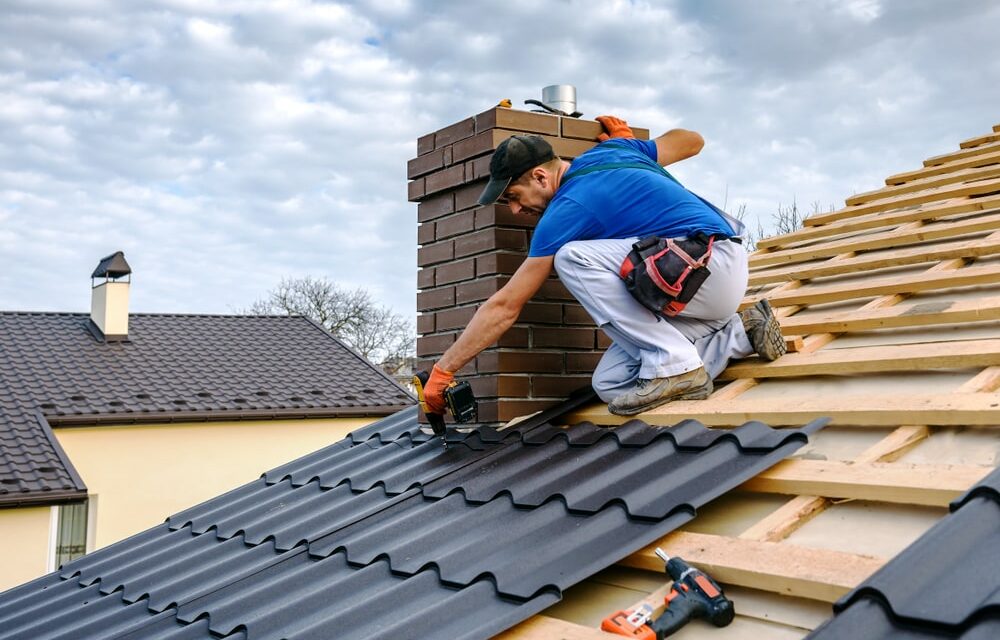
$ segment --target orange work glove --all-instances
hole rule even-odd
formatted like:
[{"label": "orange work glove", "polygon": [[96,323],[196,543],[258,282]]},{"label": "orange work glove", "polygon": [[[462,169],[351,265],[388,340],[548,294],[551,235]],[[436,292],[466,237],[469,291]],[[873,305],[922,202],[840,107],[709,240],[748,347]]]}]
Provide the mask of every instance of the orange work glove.
[{"label": "orange work glove", "polygon": [[606,132],[601,134],[597,138],[600,143],[612,138],[635,138],[634,133],[625,121],[614,116],[606,115],[595,118],[602,126]]},{"label": "orange work glove", "polygon": [[454,381],[454,373],[443,370],[435,364],[430,375],[426,385],[424,385],[424,399],[431,413],[444,415],[446,409],[446,404],[444,396],[444,390]]}]

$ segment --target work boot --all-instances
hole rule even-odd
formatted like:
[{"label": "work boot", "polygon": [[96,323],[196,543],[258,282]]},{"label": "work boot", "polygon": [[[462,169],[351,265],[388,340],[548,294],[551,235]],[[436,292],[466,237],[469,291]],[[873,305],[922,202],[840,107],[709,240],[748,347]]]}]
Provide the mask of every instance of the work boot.
[{"label": "work boot", "polygon": [[668,377],[649,379],[638,379],[636,388],[613,399],[608,406],[611,413],[618,415],[635,415],[674,400],[693,400],[706,398],[713,392],[713,384],[704,367],[700,367],[692,371]]},{"label": "work boot", "polygon": [[778,322],[773,314],[768,299],[762,299],[754,305],[740,312],[739,315],[752,346],[761,358],[768,361],[772,361],[787,353],[787,348]]}]

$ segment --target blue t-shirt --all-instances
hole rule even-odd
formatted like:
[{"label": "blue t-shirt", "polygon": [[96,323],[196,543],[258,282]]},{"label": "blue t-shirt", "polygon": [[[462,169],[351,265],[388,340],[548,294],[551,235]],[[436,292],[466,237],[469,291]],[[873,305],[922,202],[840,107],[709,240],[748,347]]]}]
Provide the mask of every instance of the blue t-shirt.
[{"label": "blue t-shirt", "polygon": [[546,208],[534,231],[529,253],[530,257],[553,256],[562,245],[574,240],[617,239],[655,235],[663,237],[687,236],[697,233],[733,235],[730,225],[714,210],[678,183],[659,172],[635,168],[620,168],[593,172],[570,179],[576,171],[600,164],[628,162],[641,162],[656,167],[656,142],[631,139],[614,139],[598,145],[576,158],[563,178],[564,182]]}]

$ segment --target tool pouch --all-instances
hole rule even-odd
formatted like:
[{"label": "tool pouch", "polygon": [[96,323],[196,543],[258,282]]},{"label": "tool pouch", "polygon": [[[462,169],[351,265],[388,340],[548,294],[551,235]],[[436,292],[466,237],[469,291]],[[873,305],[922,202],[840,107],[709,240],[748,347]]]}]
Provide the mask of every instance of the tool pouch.
[{"label": "tool pouch", "polygon": [[633,244],[633,248],[621,265],[620,274],[632,296],[642,305],[660,317],[673,317],[681,313],[711,273],[707,267],[711,255],[714,237],[700,235],[685,239],[673,239],[648,236]]}]

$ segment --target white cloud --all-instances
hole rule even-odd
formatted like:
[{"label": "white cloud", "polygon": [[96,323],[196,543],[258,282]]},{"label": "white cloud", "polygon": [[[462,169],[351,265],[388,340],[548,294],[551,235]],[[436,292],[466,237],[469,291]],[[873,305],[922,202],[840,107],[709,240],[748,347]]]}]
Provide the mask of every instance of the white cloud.
[{"label": "white cloud", "polygon": [[490,107],[505,96],[521,106],[548,84],[571,83],[578,87],[579,107],[589,117],[611,111],[657,133],[676,126],[698,129],[709,141],[703,154],[675,170],[682,180],[704,196],[741,204],[766,222],[779,203],[840,203],[847,194],[876,187],[882,176],[908,169],[995,124],[1000,88],[982,80],[1000,69],[996,37],[997,6],[925,1],[804,3],[788,0],[761,5],[739,2],[552,2],[487,0],[473,3],[370,0],[356,2],[155,0],[148,2],[9,0],[0,9],[0,258],[17,271],[0,279],[3,308],[86,310],[89,274],[99,257],[123,248],[136,272],[133,307],[141,311],[222,312],[245,306],[285,276],[319,275],[370,288],[406,315],[414,312],[416,207],[406,201],[405,162],[415,154],[415,138]]}]

